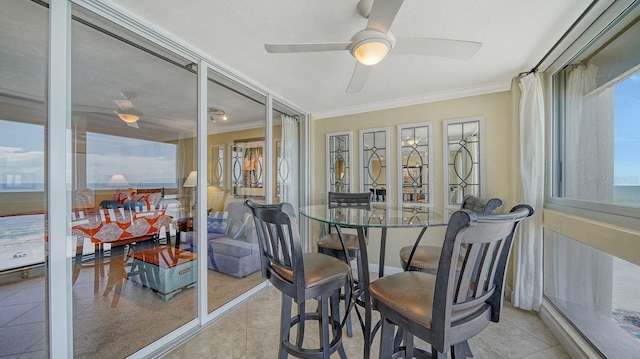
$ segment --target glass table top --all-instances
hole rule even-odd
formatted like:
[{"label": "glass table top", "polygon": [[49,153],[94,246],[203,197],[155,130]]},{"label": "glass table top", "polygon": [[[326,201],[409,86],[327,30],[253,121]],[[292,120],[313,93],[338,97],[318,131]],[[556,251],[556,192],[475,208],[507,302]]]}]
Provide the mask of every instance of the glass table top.
[{"label": "glass table top", "polygon": [[327,204],[305,206],[298,209],[301,215],[317,221],[340,226],[351,226],[373,228],[405,228],[431,226],[446,225],[450,217],[456,210],[452,209],[404,206],[400,207],[377,205],[373,204],[370,210],[365,209],[341,207],[329,208]]}]

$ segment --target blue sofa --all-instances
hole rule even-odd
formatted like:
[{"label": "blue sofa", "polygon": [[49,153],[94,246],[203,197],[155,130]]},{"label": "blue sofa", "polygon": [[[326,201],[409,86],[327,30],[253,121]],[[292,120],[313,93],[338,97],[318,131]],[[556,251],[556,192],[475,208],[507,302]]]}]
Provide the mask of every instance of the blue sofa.
[{"label": "blue sofa", "polygon": [[[213,270],[228,274],[240,278],[244,277],[260,269],[260,255],[258,241],[254,221],[249,209],[241,202],[233,202],[228,204],[224,212],[218,212],[208,217],[207,226],[208,267]],[[194,251],[195,232],[185,232],[185,241],[190,247],[190,251]]]}]

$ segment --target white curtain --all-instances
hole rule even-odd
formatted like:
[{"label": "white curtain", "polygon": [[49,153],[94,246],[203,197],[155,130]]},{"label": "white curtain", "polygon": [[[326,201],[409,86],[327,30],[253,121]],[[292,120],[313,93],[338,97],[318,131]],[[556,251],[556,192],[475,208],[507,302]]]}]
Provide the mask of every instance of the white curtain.
[{"label": "white curtain", "polygon": [[[613,197],[613,187],[610,182],[602,179],[612,179],[614,175],[614,147],[613,143],[614,135],[614,88],[604,88],[596,90],[596,78],[599,70],[593,65],[585,64],[574,67],[568,74],[566,86],[565,139],[566,156],[565,165],[565,197],[570,198],[596,202],[612,203]],[[600,161],[595,159],[604,159]]]},{"label": "white curtain", "polygon": [[278,161],[277,169],[278,173],[278,182],[280,186],[281,201],[291,203],[296,210],[299,206],[298,177],[298,157],[299,149],[298,140],[299,134],[297,121],[293,118],[282,114],[282,132],[281,157]]},{"label": "white curtain", "polygon": [[539,310],[541,303],[543,287],[543,246],[542,217],[544,194],[544,104],[542,84],[538,72],[527,75],[520,79],[520,88],[522,93],[519,106],[520,132],[520,156],[521,202],[533,206],[536,211],[534,215],[521,223],[518,233],[517,244],[515,248],[515,269],[513,302],[516,307],[529,310]]},{"label": "white curtain", "polygon": [[[565,101],[565,124],[564,197],[596,202],[612,203],[613,187],[610,182],[602,180],[614,176],[613,159],[614,153],[614,88],[597,88],[598,67],[588,63],[576,66],[568,72],[566,84]],[[545,263],[545,270],[552,270],[553,275],[547,277],[546,287],[549,295],[582,308],[588,308],[589,314],[610,315],[612,308],[612,292],[613,262],[611,256],[562,236],[553,234],[548,241],[551,261]]]}]

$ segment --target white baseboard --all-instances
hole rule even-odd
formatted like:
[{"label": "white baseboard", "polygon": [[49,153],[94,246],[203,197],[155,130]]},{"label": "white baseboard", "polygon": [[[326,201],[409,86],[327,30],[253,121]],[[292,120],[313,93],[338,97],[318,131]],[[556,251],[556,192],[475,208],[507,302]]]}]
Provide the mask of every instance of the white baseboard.
[{"label": "white baseboard", "polygon": [[549,301],[543,298],[541,307],[540,316],[544,323],[550,330],[571,358],[576,359],[601,359],[602,357],[582,336],[555,308]]}]

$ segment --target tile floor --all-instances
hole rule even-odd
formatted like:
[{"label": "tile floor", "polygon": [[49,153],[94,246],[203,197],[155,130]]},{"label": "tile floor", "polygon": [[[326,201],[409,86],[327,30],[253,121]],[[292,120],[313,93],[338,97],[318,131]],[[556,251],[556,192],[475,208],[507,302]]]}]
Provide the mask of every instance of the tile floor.
[{"label": "tile floor", "polygon": [[[280,294],[273,286],[262,292],[171,352],[164,356],[165,359],[218,358],[276,358],[278,351],[279,319],[280,309]],[[565,359],[569,356],[535,313],[520,310],[507,303],[500,323],[492,323],[479,335],[472,339],[470,343],[475,359]],[[348,337],[343,332],[343,341],[348,358],[362,358],[362,334],[358,326],[354,324],[354,337]],[[379,342],[376,338],[372,348],[372,358],[377,358]],[[317,338],[317,331],[308,335]],[[332,357],[339,358],[339,354],[335,353]],[[311,331],[317,326],[309,325]],[[313,345],[313,339],[308,344]]]},{"label": "tile floor", "polygon": [[[149,289],[128,281],[124,281],[117,305],[114,306],[114,296],[113,291],[104,296],[109,271],[105,269],[105,276],[101,276],[98,281],[98,292],[93,291],[95,287],[94,268],[88,267],[82,269],[72,289],[74,326],[74,358],[124,358],[192,319],[196,316],[195,296],[196,292],[194,288],[184,290],[166,302]],[[0,282],[0,359],[22,359],[47,358],[45,295],[44,275],[7,282]],[[210,285],[208,289],[209,311],[217,308],[262,282],[260,271],[240,279],[212,271],[207,271]],[[117,341],[119,345],[112,344]]]}]

